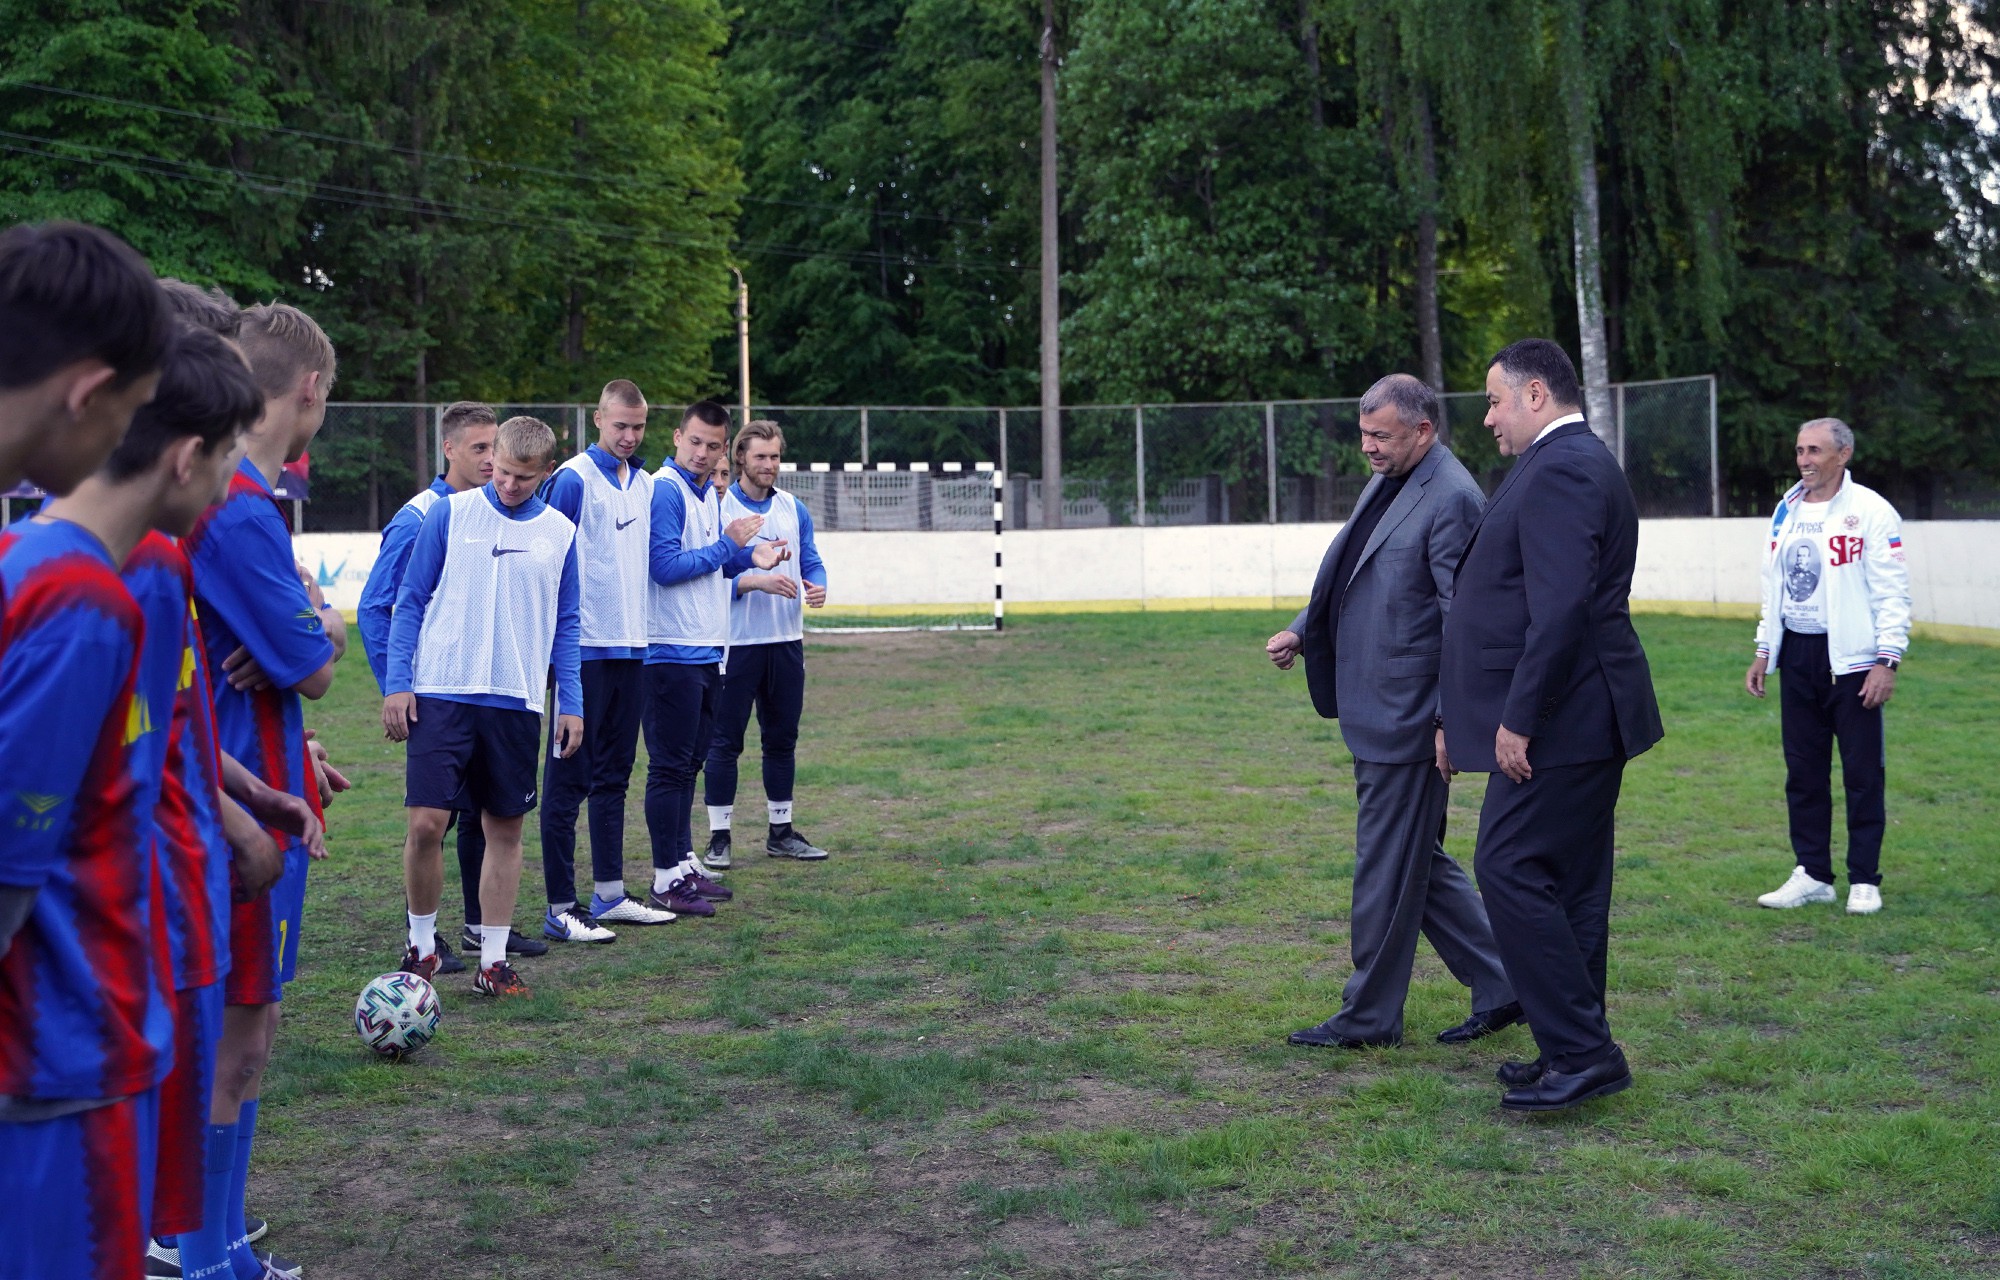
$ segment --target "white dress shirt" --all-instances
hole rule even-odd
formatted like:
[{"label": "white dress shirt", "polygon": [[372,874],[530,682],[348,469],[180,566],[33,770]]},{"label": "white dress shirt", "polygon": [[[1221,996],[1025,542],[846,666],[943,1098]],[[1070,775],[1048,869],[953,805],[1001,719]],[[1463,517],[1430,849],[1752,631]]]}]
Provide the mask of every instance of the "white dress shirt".
[{"label": "white dress shirt", "polygon": [[1566,425],[1585,421],[1585,415],[1579,411],[1557,419],[1544,426],[1531,444],[1531,448],[1555,430]]}]

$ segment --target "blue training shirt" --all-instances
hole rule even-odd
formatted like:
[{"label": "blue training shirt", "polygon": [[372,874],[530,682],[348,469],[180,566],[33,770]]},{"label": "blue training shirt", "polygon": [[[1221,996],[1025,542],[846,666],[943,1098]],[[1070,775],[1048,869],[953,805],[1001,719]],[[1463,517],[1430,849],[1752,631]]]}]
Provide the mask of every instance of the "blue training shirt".
[{"label": "blue training shirt", "polygon": [[[380,690],[386,691],[391,619],[409,556],[425,514],[411,503],[404,504],[384,528],[376,558],[360,598],[356,621],[363,641],[367,662]],[[447,499],[455,492],[441,473],[425,490]]]},{"label": "blue training shirt", "polygon": [[[698,478],[670,459],[670,472],[658,475],[652,491],[649,566],[653,582],[666,587],[719,570],[731,579],[753,566],[750,547],[738,547],[724,535],[707,548],[689,550],[681,547],[689,497],[700,495],[710,482],[705,478]],[[721,662],[723,647],[652,644],[647,648],[646,663],[698,665]],[[672,477],[678,477],[682,483],[672,483]]]},{"label": "blue training shirt", "polygon": [[[415,658],[425,614],[441,580],[449,547],[450,505],[440,503],[424,521],[409,557],[392,620],[385,694],[413,692]],[[558,589],[558,614],[553,643],[552,664],[556,678],[558,715],[582,715],[578,565],[574,539],[565,558]],[[515,508],[506,507],[490,482],[480,490],[494,509],[513,521],[531,519],[548,506],[534,495]],[[497,694],[429,694],[423,696],[468,704],[522,710],[520,699]],[[505,615],[496,613],[496,626]]]},{"label": "blue training shirt", "polygon": [[[571,471],[560,466],[542,488],[540,495],[548,505],[566,516],[582,530],[581,510],[584,497],[583,480]],[[597,444],[591,444],[583,454],[596,464],[614,486],[629,489],[645,466],[644,459],[636,455],[626,464]],[[645,647],[605,646],[586,646],[581,649],[582,661],[643,659],[648,655]],[[619,475],[622,466],[626,475],[621,485]]]}]

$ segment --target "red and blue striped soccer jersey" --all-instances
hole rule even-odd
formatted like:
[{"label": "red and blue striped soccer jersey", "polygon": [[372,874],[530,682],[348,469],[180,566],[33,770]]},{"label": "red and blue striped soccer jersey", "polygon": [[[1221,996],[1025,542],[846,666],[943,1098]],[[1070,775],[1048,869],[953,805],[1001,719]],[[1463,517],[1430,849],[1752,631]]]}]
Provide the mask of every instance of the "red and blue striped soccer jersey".
[{"label": "red and blue striped soccer jersey", "polygon": [[143,619],[100,543],[74,523],[39,520],[17,528],[0,558],[0,785],[0,884],[39,890],[30,918],[0,961],[0,1094],[40,1099],[105,1098],[141,1092],[156,1084],[170,1066],[173,1008],[161,981],[167,964],[158,940],[157,871],[139,839],[148,791],[133,771],[133,747],[148,737],[149,725],[135,695]]},{"label": "red and blue striped soccer jersey", "polygon": [[[333,659],[333,649],[297,575],[289,529],[283,513],[261,473],[246,459],[241,465],[224,502],[208,510],[182,545],[191,564],[208,665],[217,676],[213,691],[219,746],[271,787],[306,799],[318,814],[318,794],[308,767],[301,698],[292,687]],[[268,687],[248,692],[234,690],[221,675],[222,663],[239,647],[246,647],[268,678]],[[281,850],[298,845],[298,838],[272,829]]]},{"label": "red and blue striped soccer jersey", "polygon": [[161,763],[164,769],[155,816],[156,853],[159,858],[174,990],[187,990],[219,981],[227,971],[230,908],[230,853],[224,837],[217,793],[220,768],[207,664],[194,611],[192,570],[183,551],[174,541],[154,531],[139,543],[121,575],[141,610],[147,626],[140,664],[139,693],[157,724],[167,727]]}]

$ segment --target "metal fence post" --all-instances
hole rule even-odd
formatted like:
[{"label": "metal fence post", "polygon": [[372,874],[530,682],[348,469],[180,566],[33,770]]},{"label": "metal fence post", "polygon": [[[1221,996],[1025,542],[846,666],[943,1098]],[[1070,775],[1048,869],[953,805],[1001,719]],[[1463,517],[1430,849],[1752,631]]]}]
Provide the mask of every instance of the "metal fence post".
[{"label": "metal fence post", "polygon": [[999,435],[997,457],[998,472],[1003,478],[1008,475],[1007,416],[1008,410],[1002,407],[998,411],[998,421]]},{"label": "metal fence post", "polygon": [[859,411],[861,462],[866,467],[870,462],[869,413],[868,407],[862,406]]},{"label": "metal fence post", "polygon": [[1614,419],[1616,435],[1616,457],[1621,470],[1625,470],[1626,460],[1626,435],[1625,386],[1622,382],[1613,385],[1614,395]]},{"label": "metal fence post", "polygon": [[1267,523],[1277,523],[1277,452],[1275,432],[1275,413],[1273,403],[1265,402],[1265,439],[1267,482]]},{"label": "metal fence post", "polygon": [[1146,480],[1143,405],[1134,406],[1135,418],[1135,457],[1136,493],[1135,524],[1141,527],[1146,525]]},{"label": "metal fence post", "polygon": [[1720,518],[1723,513],[1722,491],[1719,458],[1719,430],[1717,406],[1717,377],[1711,374],[1707,376],[1709,395],[1709,426],[1711,505],[1711,518]]},{"label": "metal fence post", "polygon": [[[436,461],[441,470],[444,456],[443,451],[442,419],[445,405],[437,404],[432,407],[433,425],[433,436],[431,458]],[[428,485],[432,477],[421,475],[416,478],[422,484]]]},{"label": "metal fence post", "polygon": [[575,406],[573,412],[574,434],[574,445],[576,452],[581,453],[585,450],[585,406],[580,404]]}]

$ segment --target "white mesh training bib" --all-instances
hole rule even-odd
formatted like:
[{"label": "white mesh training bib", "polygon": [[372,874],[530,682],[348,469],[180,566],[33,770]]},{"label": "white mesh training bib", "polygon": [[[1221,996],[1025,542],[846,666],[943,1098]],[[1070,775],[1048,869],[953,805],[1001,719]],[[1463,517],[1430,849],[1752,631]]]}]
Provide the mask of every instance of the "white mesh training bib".
[{"label": "white mesh training bib", "polygon": [[416,694],[494,694],[519,699],[524,708],[541,714],[551,658],[563,566],[575,537],[575,525],[551,507],[526,520],[513,520],[495,509],[482,487],[450,497],[448,547],[441,577],[424,618],[415,657],[412,688]]},{"label": "white mesh training bib", "polygon": [[[729,643],[729,597],[733,584],[719,569],[666,587],[654,581],[650,585],[648,640],[649,644],[723,647]],[[690,491],[686,482],[669,461],[654,474],[654,483],[679,486],[685,504],[681,543],[683,551],[700,551],[722,539],[721,507],[713,485],[704,482],[699,496]]]},{"label": "white mesh training bib", "polygon": [[566,461],[563,469],[576,473],[584,486],[576,535],[578,551],[581,645],[592,648],[640,648],[646,644],[649,591],[650,509],[654,476],[634,467],[630,485],[621,490],[587,454]]},{"label": "white mesh training bib", "polygon": [[799,522],[796,499],[784,490],[773,489],[768,512],[759,513],[744,504],[733,487],[723,496],[721,520],[725,524],[745,516],[762,514],[765,520],[750,546],[773,541],[785,541],[793,556],[771,571],[751,570],[758,573],[769,572],[787,576],[800,586],[800,597],[788,599],[757,591],[734,594],[730,608],[730,641],[733,646],[762,644],[801,640],[803,636],[803,582],[800,569]]}]

